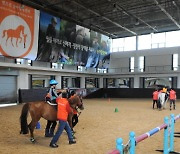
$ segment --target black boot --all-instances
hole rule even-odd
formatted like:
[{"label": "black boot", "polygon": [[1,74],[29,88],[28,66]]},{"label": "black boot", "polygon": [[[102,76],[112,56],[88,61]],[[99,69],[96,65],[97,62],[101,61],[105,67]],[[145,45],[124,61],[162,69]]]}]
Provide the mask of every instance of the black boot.
[{"label": "black boot", "polygon": [[54,135],[54,129],[52,127],[50,130],[49,137],[53,137]]},{"label": "black boot", "polygon": [[45,137],[52,137],[50,134],[49,129],[45,129]]}]

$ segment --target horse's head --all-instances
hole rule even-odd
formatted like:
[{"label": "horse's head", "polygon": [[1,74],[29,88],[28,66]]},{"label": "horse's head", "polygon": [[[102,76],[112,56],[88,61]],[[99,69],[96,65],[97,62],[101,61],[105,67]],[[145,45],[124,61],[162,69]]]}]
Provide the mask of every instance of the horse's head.
[{"label": "horse's head", "polygon": [[76,109],[77,106],[80,110],[82,110],[84,109],[83,101],[82,103],[82,97],[77,95],[75,95],[67,100],[69,101],[71,107],[75,109]]}]

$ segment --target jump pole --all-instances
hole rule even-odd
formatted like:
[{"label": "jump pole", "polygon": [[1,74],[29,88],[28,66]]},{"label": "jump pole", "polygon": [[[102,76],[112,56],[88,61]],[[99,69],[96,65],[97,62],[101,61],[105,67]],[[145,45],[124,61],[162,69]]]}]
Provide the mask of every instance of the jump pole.
[{"label": "jump pole", "polygon": [[[160,125],[160,126],[153,129],[148,132],[141,135],[135,138],[135,134],[134,132],[130,132],[129,135],[129,144],[130,142],[129,149],[129,154],[135,154],[135,148],[138,143],[151,136],[155,134],[161,130],[164,129],[164,138],[163,145],[164,151],[163,149],[163,154],[169,154],[169,152],[173,152],[174,150],[174,124],[176,121],[176,120],[180,118],[180,114],[175,117],[174,118],[174,114],[171,114],[170,117],[170,124],[168,117],[165,117],[164,120],[164,124]],[[121,154],[125,153],[124,152],[125,145],[124,147],[122,138],[118,138],[116,141],[116,149],[120,151],[118,152]],[[169,133],[169,128],[170,130],[170,136]],[[170,142],[167,141],[170,139]]]}]

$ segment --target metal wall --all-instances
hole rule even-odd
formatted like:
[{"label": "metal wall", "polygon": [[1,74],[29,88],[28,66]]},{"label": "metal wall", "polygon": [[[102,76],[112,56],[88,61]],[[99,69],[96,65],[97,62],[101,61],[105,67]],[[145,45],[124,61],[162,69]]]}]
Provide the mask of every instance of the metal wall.
[{"label": "metal wall", "polygon": [[9,103],[16,103],[17,101],[17,76],[3,75],[5,76],[1,75],[0,76],[0,104]]}]

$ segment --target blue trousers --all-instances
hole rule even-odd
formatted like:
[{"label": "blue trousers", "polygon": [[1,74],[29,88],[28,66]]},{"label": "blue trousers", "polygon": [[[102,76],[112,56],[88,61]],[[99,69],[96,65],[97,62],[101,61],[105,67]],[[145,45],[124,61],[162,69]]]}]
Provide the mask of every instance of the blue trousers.
[{"label": "blue trousers", "polygon": [[67,121],[59,120],[59,124],[58,129],[56,133],[53,137],[51,141],[51,144],[53,144],[57,142],[64,129],[66,130],[68,137],[69,141],[73,141],[73,137],[72,134],[71,129]]}]

